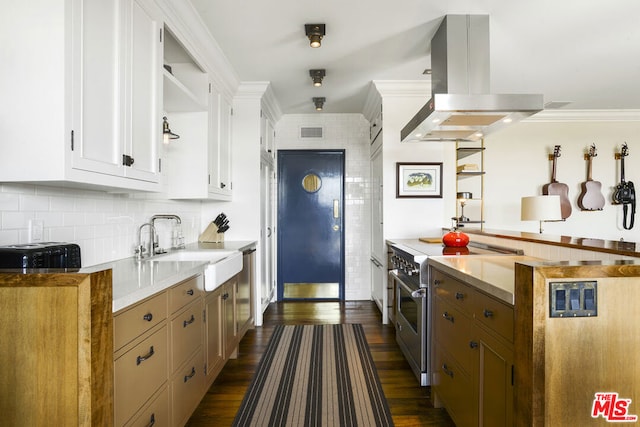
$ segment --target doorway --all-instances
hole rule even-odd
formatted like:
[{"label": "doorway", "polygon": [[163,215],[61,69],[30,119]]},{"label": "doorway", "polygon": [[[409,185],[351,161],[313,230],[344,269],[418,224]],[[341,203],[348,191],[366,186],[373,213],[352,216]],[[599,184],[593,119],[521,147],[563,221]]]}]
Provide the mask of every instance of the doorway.
[{"label": "doorway", "polygon": [[344,150],[278,150],[278,215],[277,242],[278,300],[344,300]]}]

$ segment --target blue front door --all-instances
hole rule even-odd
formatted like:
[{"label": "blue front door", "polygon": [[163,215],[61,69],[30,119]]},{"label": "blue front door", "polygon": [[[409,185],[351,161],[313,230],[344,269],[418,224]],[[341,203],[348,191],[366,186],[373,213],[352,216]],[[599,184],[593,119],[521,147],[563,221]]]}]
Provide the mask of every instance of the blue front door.
[{"label": "blue front door", "polygon": [[344,299],[344,158],[344,150],[278,150],[278,157],[278,299]]}]

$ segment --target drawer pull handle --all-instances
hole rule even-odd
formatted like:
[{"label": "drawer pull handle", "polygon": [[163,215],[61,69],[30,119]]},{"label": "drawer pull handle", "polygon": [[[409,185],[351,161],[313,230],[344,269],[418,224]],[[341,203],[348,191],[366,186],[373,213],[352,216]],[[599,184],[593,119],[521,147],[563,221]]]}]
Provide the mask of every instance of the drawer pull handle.
[{"label": "drawer pull handle", "polygon": [[455,295],[455,299],[458,300],[463,300],[464,298],[464,294],[460,292],[456,292]]},{"label": "drawer pull handle", "polygon": [[445,319],[451,322],[452,323],[454,323],[454,316],[450,315],[449,313],[445,311],[442,316]]},{"label": "drawer pull handle", "polygon": [[183,321],[183,327],[187,328],[186,327],[191,324],[195,321],[195,318],[193,314],[192,314],[190,319],[188,320]]},{"label": "drawer pull handle", "polygon": [[494,314],[493,311],[486,309],[485,309],[483,313],[483,314],[485,318],[489,318],[493,317]]},{"label": "drawer pull handle", "polygon": [[150,420],[148,424],[147,423],[147,427],[151,427],[155,425],[155,415],[153,412],[150,417]]},{"label": "drawer pull handle", "polygon": [[152,321],[153,317],[152,313],[148,313],[143,316],[143,320],[150,322]]},{"label": "drawer pull handle", "polygon": [[470,341],[469,345],[471,349],[479,348],[478,347],[478,343],[474,341]]},{"label": "drawer pull handle", "polygon": [[148,354],[147,354],[143,356],[137,356],[137,363],[135,364],[139,365],[144,361],[145,361],[154,355],[154,348],[155,347],[151,346]]},{"label": "drawer pull handle", "polygon": [[442,367],[442,371],[447,375],[452,378],[454,377],[454,372],[448,368],[446,364],[443,364]]},{"label": "drawer pull handle", "polygon": [[185,383],[189,380],[194,377],[196,373],[195,368],[196,367],[192,367],[191,373],[189,375],[185,375],[184,377],[184,381]]},{"label": "drawer pull handle", "polygon": [[192,296],[194,295],[194,291],[193,289],[189,289],[186,293],[187,295]]}]

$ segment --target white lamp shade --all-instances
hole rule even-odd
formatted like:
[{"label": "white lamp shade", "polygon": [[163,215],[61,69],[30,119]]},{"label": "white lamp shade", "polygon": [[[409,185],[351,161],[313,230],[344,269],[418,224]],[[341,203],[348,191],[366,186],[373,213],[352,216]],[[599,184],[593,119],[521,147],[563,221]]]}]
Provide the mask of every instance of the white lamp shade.
[{"label": "white lamp shade", "polygon": [[542,196],[521,197],[521,220],[524,221],[562,220],[560,197],[559,195],[544,195]]}]

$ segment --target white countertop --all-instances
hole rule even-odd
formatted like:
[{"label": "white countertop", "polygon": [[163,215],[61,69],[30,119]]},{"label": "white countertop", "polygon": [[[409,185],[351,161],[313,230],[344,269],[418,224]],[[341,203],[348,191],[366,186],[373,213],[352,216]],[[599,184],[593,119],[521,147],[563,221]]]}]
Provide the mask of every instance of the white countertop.
[{"label": "white countertop", "polygon": [[[159,262],[151,259],[138,260],[134,257],[114,261],[81,268],[78,272],[87,273],[109,269],[112,269],[113,289],[113,312],[115,313],[123,309],[172,286],[195,275],[203,273],[208,263],[204,261],[165,261]],[[221,251],[237,250],[242,251],[254,247],[257,242],[243,241],[210,244],[196,243],[189,244],[186,249],[190,251],[198,250],[209,251],[223,250]]]},{"label": "white countertop", "polygon": [[429,257],[428,264],[468,284],[511,305],[515,304],[514,291],[515,274],[514,269],[516,262],[539,261],[539,258],[527,256],[495,255],[472,255],[468,256],[451,256]]}]

